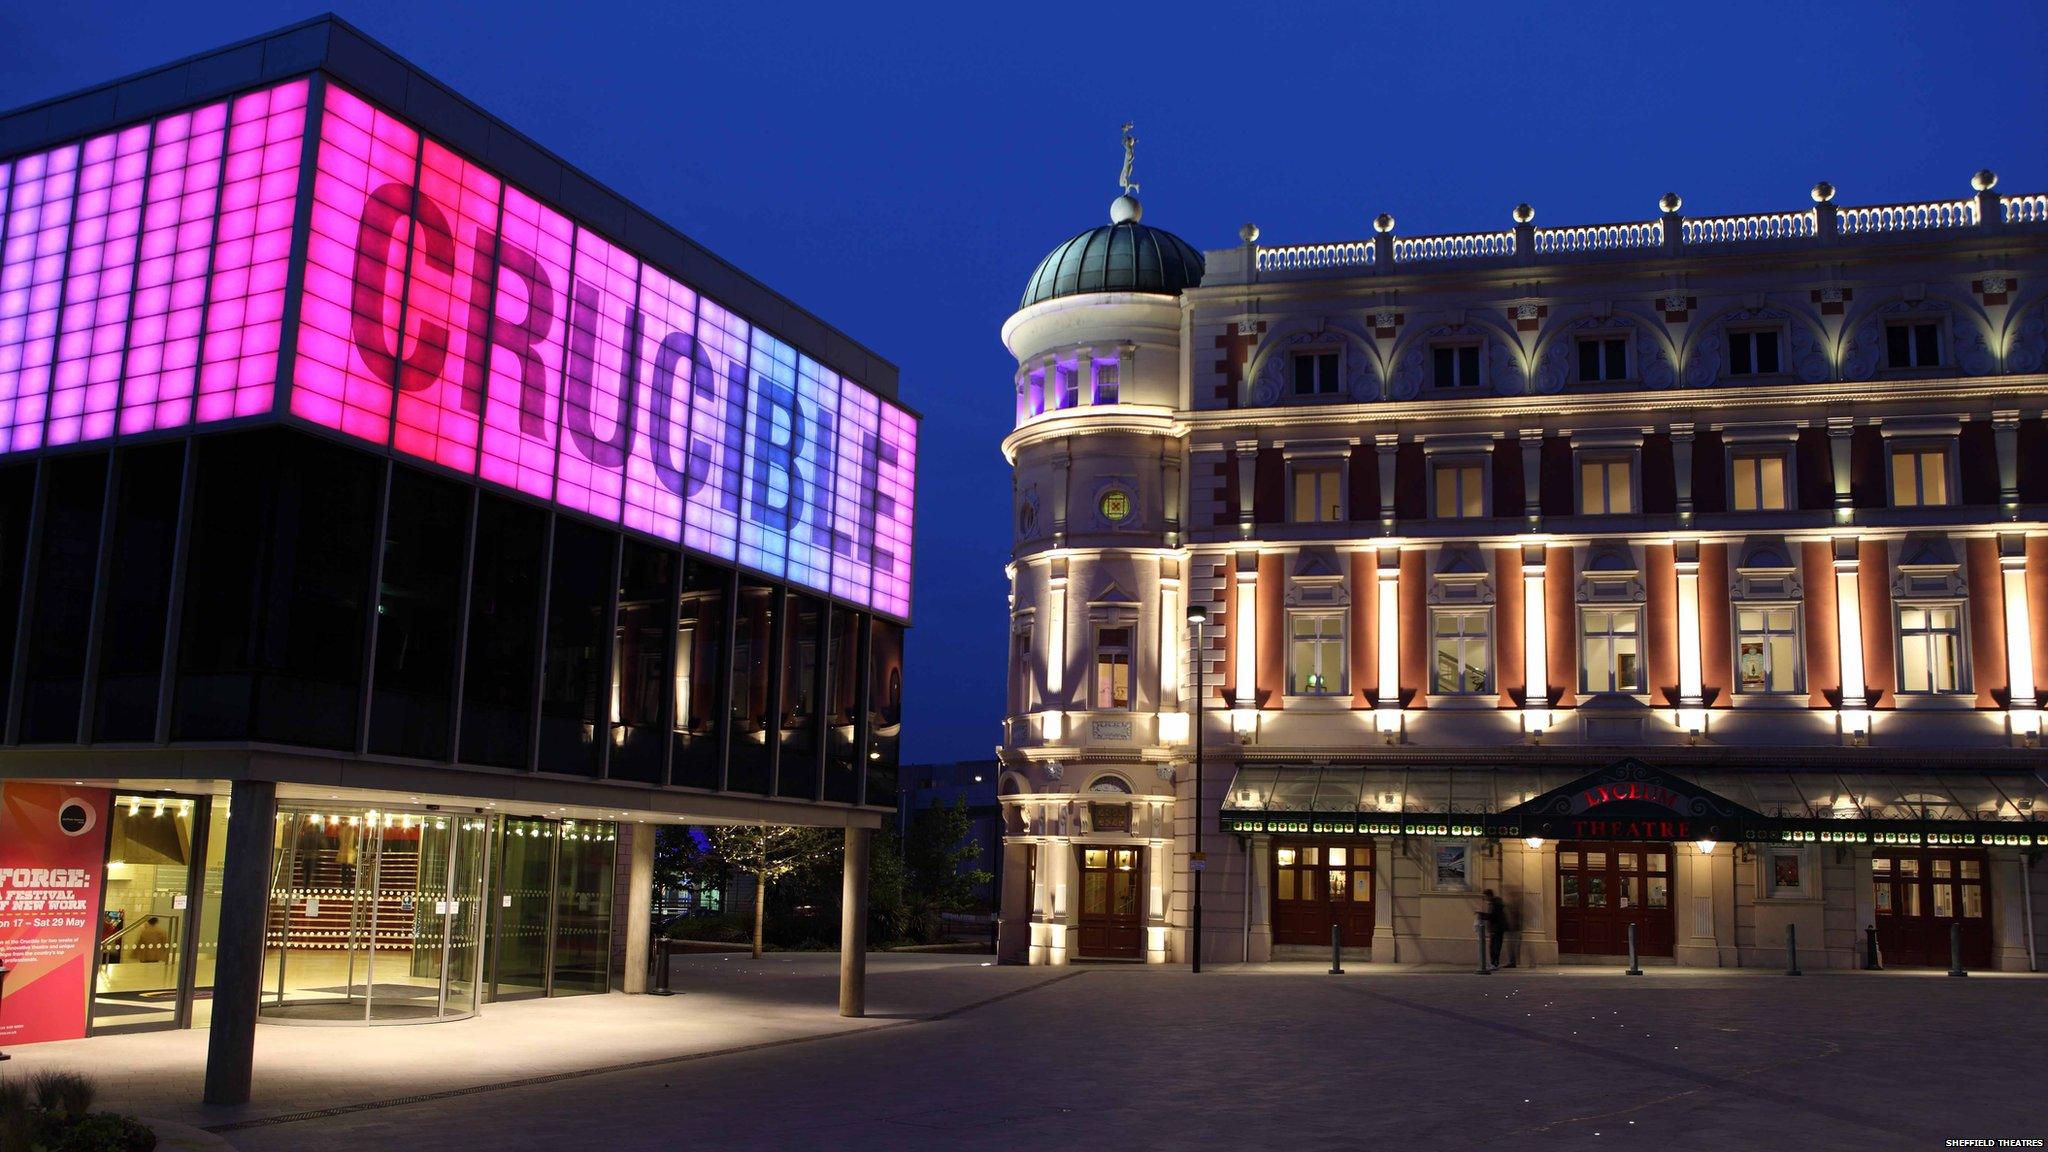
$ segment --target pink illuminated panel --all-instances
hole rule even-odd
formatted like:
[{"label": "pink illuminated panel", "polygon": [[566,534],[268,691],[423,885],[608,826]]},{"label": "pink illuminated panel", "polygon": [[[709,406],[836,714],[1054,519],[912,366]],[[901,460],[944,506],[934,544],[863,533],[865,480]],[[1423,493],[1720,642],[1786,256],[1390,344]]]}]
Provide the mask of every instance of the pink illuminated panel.
[{"label": "pink illuminated panel", "polygon": [[6,218],[4,246],[0,246],[0,434],[8,451],[39,447],[56,347],[56,332],[63,289],[70,221],[81,151],[77,144],[16,161]]},{"label": "pink illuminated panel", "polygon": [[543,498],[553,496],[561,396],[561,373],[574,228],[568,219],[509,186],[505,192],[491,328],[491,343],[479,476]]},{"label": "pink illuminated panel", "polygon": [[430,140],[423,150],[406,304],[410,350],[400,376],[392,445],[402,452],[467,473],[474,472],[479,443],[495,248],[501,186],[497,178]]},{"label": "pink illuminated panel", "polygon": [[696,294],[648,265],[640,273],[640,391],[643,399],[636,409],[637,432],[627,465],[622,521],[629,527],[675,542],[682,537],[683,495],[688,477],[689,408],[695,360]]},{"label": "pink illuminated panel", "polygon": [[[275,413],[283,385],[294,417],[895,616],[907,616],[916,423],[910,416],[463,156],[332,82],[300,79],[0,162],[0,454]],[[296,315],[285,314],[293,276],[302,288]],[[295,348],[288,380],[279,376],[285,347]]]},{"label": "pink illuminated panel", "polygon": [[915,418],[899,407],[882,401],[880,434],[877,441],[878,481],[873,593],[869,602],[877,611],[898,616],[908,616],[917,446],[917,424]]},{"label": "pink illuminated panel", "polygon": [[141,125],[87,141],[73,218],[70,260],[45,439],[50,445],[103,438],[112,434],[118,400],[141,221],[144,183],[149,155],[150,126]]},{"label": "pink illuminated panel", "polygon": [[128,434],[189,424],[212,242],[227,112],[226,104],[217,104],[158,120],[151,146],[143,222],[122,388],[119,430]]},{"label": "pink illuminated panel", "polygon": [[399,350],[393,336],[399,325],[418,136],[398,120],[336,86],[328,86],[321,128],[291,402],[292,413],[382,445],[388,439]]},{"label": "pink illuminated panel", "polygon": [[267,412],[272,406],[294,216],[297,201],[308,82],[302,80],[236,98],[231,109],[210,286],[196,417],[201,422]]},{"label": "pink illuminated panel", "polygon": [[567,366],[564,373],[561,440],[556,473],[556,501],[564,507],[618,522],[626,465],[635,430],[633,408],[638,398],[634,377],[639,360],[634,331],[638,318],[638,260],[587,230],[577,230],[574,274],[570,282]]}]

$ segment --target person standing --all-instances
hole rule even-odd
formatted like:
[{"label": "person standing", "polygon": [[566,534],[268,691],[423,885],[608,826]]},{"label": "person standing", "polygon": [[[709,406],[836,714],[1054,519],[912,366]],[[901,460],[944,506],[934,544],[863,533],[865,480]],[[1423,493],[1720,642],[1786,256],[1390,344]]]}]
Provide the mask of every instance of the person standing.
[{"label": "person standing", "polygon": [[1501,952],[1507,924],[1507,910],[1504,902],[1494,889],[1488,888],[1483,892],[1485,904],[1482,916],[1488,930],[1489,970],[1498,970],[1501,965]]}]

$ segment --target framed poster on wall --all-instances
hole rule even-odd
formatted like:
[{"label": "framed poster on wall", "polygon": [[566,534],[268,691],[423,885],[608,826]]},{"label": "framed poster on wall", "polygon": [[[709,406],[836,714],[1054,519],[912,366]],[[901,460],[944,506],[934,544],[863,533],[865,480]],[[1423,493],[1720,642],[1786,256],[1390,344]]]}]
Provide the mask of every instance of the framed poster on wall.
[{"label": "framed poster on wall", "polygon": [[11,969],[0,1002],[0,1044],[74,1039],[85,1036],[88,979],[96,930],[100,928],[100,903],[106,851],[110,793],[102,789],[14,782],[0,785],[0,963]]},{"label": "framed poster on wall", "polygon": [[1470,859],[1470,844],[1438,844],[1433,848],[1434,882],[1437,891],[1471,892]]}]

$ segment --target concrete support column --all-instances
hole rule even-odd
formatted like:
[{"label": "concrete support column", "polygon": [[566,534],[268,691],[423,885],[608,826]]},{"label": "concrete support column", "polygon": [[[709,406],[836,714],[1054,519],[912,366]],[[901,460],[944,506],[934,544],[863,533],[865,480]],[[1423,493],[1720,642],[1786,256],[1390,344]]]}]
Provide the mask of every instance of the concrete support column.
[{"label": "concrete support column", "polygon": [[655,826],[647,824],[635,824],[628,827],[629,837],[626,845],[628,890],[625,894],[625,953],[620,985],[621,991],[627,994],[639,994],[647,992],[651,938],[651,911],[656,833]]},{"label": "concrete support column", "polygon": [[1857,540],[1844,536],[1834,542],[1834,574],[1836,586],[1837,650],[1839,654],[1842,708],[1861,709],[1867,702],[1864,668]]},{"label": "concrete support column", "polygon": [[2006,630],[2005,639],[2010,708],[2014,711],[2014,729],[2030,731],[2038,729],[2038,719],[2031,716],[2022,719],[2021,713],[2033,710],[2037,702],[2037,674],[2033,660],[2033,627],[2026,585],[2026,557],[2023,537],[2012,536],[2000,539],[2000,570]]},{"label": "concrete support column", "polygon": [[1548,726],[1549,691],[1547,634],[1548,612],[1545,579],[1546,564],[1542,547],[1524,548],[1521,571],[1523,576],[1523,640],[1525,729],[1538,732]]},{"label": "concrete support column", "polygon": [[1555,965],[1559,959],[1555,930],[1556,901],[1554,855],[1556,851],[1554,844],[1545,843],[1533,850],[1525,845],[1522,854],[1520,964],[1526,966],[1542,964]]},{"label": "concrete support column", "polygon": [[868,881],[872,829],[850,827],[845,830],[843,870],[839,1011],[842,1016],[860,1017],[865,1015],[865,956],[867,948]]},{"label": "concrete support column", "polygon": [[254,1037],[263,971],[264,943],[277,812],[276,784],[268,781],[236,780],[232,785],[218,924],[217,959],[203,1098],[206,1105],[243,1105],[251,1099]]},{"label": "concrete support column", "polygon": [[[1681,541],[1674,549],[1677,608],[1678,667],[1681,709],[1695,712],[1704,708],[1701,632],[1699,546],[1697,541]],[[1680,726],[1697,731],[1704,719],[1703,712],[1684,719]]]},{"label": "concrete support column", "polygon": [[1396,856],[1395,841],[1390,838],[1375,838],[1372,842],[1374,853],[1373,870],[1375,922],[1372,939],[1372,963],[1394,963],[1400,959],[1395,930],[1395,903],[1394,870]]}]

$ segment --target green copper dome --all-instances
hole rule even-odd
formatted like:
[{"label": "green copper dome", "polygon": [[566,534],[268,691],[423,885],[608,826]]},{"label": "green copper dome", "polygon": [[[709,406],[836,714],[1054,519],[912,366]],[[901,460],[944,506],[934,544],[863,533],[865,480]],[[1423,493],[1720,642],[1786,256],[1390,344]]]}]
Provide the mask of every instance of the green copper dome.
[{"label": "green copper dome", "polygon": [[1175,234],[1140,224],[1134,212],[1118,213],[1129,218],[1084,231],[1053,250],[1041,262],[1024,290],[1020,308],[1059,297],[1106,292],[1135,292],[1174,295],[1200,284],[1205,267],[1202,255]]}]

